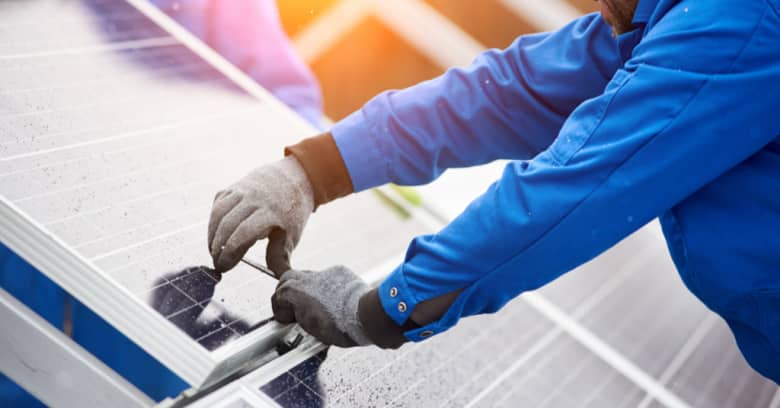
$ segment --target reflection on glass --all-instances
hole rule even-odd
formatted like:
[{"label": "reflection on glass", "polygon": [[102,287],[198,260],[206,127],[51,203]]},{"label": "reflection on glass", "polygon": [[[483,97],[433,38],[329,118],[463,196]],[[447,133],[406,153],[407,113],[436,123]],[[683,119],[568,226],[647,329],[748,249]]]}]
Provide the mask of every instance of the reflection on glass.
[{"label": "reflection on glass", "polygon": [[209,350],[214,350],[234,338],[247,333],[267,323],[270,319],[263,320],[253,325],[238,317],[228,312],[218,305],[212,305],[213,298],[217,285],[222,277],[212,269],[204,266],[186,268],[178,272],[167,274],[155,282],[155,287],[150,297],[150,305],[162,315]]},{"label": "reflection on glass", "polygon": [[326,360],[329,348],[308,359],[295,367],[288,372],[278,377],[262,387],[261,390],[277,402],[280,406],[285,407],[319,408],[326,406],[321,396],[326,395],[319,379],[320,368]]}]

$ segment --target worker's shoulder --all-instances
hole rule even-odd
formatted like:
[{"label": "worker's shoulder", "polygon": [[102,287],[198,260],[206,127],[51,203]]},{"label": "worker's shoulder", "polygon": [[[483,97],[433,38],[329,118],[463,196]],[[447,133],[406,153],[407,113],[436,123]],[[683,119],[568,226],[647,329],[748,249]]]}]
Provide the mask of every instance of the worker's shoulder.
[{"label": "worker's shoulder", "polygon": [[715,2],[704,0],[683,0],[674,2],[663,11],[648,28],[642,40],[635,50],[636,62],[681,70],[686,70],[705,73],[721,73],[729,69],[754,37],[772,35],[768,32],[759,28],[778,24],[777,5],[780,0],[731,0]]}]

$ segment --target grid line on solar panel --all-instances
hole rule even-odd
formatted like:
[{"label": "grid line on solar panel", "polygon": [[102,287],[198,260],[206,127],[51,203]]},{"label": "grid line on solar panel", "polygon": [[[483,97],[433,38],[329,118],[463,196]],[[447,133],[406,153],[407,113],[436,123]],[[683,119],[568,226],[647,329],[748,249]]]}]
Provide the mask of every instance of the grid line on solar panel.
[{"label": "grid line on solar panel", "polygon": [[[45,51],[14,54],[3,53],[0,57],[0,61],[37,58],[67,55],[75,55],[82,56],[86,54],[124,51],[170,46],[178,44],[177,40],[169,36],[155,38],[150,38],[139,40],[131,40],[102,45],[87,46],[67,49],[60,49]],[[0,44],[0,53],[2,50],[2,44]]]},{"label": "grid line on solar panel", "polygon": [[[125,199],[123,202],[120,194],[118,202],[103,201],[95,199],[94,202],[90,202],[89,190],[85,191],[86,196],[75,196],[71,195],[66,197],[49,196],[47,200],[63,198],[64,205],[54,206],[41,199],[34,201],[19,203],[29,213],[37,215],[42,213],[46,214],[46,210],[59,210],[54,214],[58,216],[46,217],[42,222],[46,225],[56,225],[60,223],[69,221],[73,218],[95,216],[99,221],[109,209],[117,212],[141,204],[160,207],[162,203],[182,203],[182,210],[187,210],[195,204],[205,204],[200,202],[194,203],[187,201],[187,197],[199,197],[198,193],[205,191],[215,191],[213,183],[201,181],[188,183],[177,188],[172,188],[167,185],[162,185],[159,190],[153,190],[137,199]],[[154,199],[158,199],[150,203],[144,203],[143,199]],[[174,215],[164,211],[160,216],[167,215]],[[109,232],[117,232],[116,228],[112,228]],[[181,214],[180,210],[175,215]],[[114,215],[123,215],[119,213]],[[125,186],[129,185],[128,181]]]},{"label": "grid line on solar panel", "polygon": [[[230,82],[215,74],[213,68],[185,59],[184,49],[180,46],[151,50],[137,50],[120,55],[112,54],[101,55],[91,61],[95,66],[84,67],[78,62],[85,57],[68,57],[68,61],[62,61],[63,57],[49,58],[36,64],[26,61],[12,62],[0,60],[0,69],[9,82],[0,95],[4,96],[6,101],[12,101],[12,97],[26,97],[37,93],[49,99],[33,101],[36,103],[54,107],[69,103],[75,98],[84,98],[94,94],[100,96],[117,96],[110,93],[119,90],[148,95],[158,93],[176,94],[185,86],[194,85],[187,82],[195,79],[200,83],[195,87],[189,86],[191,92],[202,90],[202,86],[210,82],[218,84],[223,87],[234,87]],[[127,82],[167,85],[167,87],[155,87],[151,89],[133,89],[126,86]],[[36,75],[47,79],[44,86]],[[225,99],[224,95],[212,94],[211,96]],[[94,84],[103,84],[103,87],[95,87]],[[121,69],[113,68],[119,63]],[[72,93],[75,88],[80,93]]]},{"label": "grid line on solar panel", "polygon": [[644,390],[637,388],[626,394],[622,400],[617,396],[614,398],[604,397],[604,395],[610,394],[610,386],[613,386],[617,382],[625,379],[622,375],[616,371],[614,371],[605,376],[601,376],[599,384],[593,388],[589,397],[581,402],[583,406],[607,406],[607,402],[612,400],[616,401],[621,400],[613,406],[625,407],[623,406],[634,406],[631,404],[636,404],[639,399],[647,393]]},{"label": "grid line on solar panel", "polygon": [[[716,318],[716,323],[706,334],[703,340],[669,382],[669,387],[697,407],[721,406],[726,407],[768,407],[778,387],[770,381],[762,378],[749,368],[734,344],[733,336],[723,322]],[[742,393],[733,386],[742,381],[750,381],[743,387],[750,387]],[[656,406],[655,402],[650,406]]]},{"label": "grid line on solar panel", "polygon": [[[95,75],[91,75],[87,78],[67,83],[45,84],[47,85],[21,88],[6,88],[0,89],[0,96],[5,98],[12,97],[17,97],[21,98],[37,96],[28,94],[43,93],[50,94],[56,91],[66,91],[88,87],[93,88],[99,85],[110,85],[114,84],[118,81],[146,79],[154,78],[158,75],[168,75],[173,76],[203,74],[213,71],[211,69],[205,70],[201,63],[186,63],[178,65],[156,68],[151,72],[142,71],[119,74],[114,77],[95,77]],[[0,72],[5,73],[9,69],[0,65]],[[29,74],[34,75],[29,69],[24,70]],[[16,69],[24,69],[24,67],[20,66]],[[23,102],[32,103],[32,101],[21,101]],[[62,64],[56,65],[61,68]]]},{"label": "grid line on solar panel", "polygon": [[[113,4],[99,4],[95,2],[56,2],[29,1],[30,5],[13,7],[4,11],[5,18],[16,22],[16,26],[10,26],[8,30],[3,31],[4,38],[11,43],[0,44],[0,50],[4,53],[44,46],[66,48],[78,45],[101,43],[121,43],[129,40],[155,38],[167,34],[123,3],[117,2]],[[45,25],[40,23],[41,18],[45,19],[53,15],[62,17],[54,24]]]},{"label": "grid line on solar panel", "polygon": [[[717,318],[712,314],[707,314],[694,330],[690,336],[675,355],[658,378],[661,384],[668,386],[673,377],[682,367],[704,340],[708,332],[713,329]],[[652,396],[646,395],[638,407],[639,408],[646,408],[652,400]]]},{"label": "grid line on solar panel", "polygon": [[[546,353],[538,355],[538,360],[529,363],[519,376],[512,378],[509,382],[512,384],[502,393],[496,393],[490,396],[499,398],[494,401],[490,401],[489,405],[495,405],[500,406],[517,397],[526,398],[532,397],[526,393],[529,385],[538,390],[541,386],[551,391],[567,384],[559,382],[559,377],[552,379],[543,374],[542,370],[551,366],[555,359],[560,358],[559,356],[567,351],[557,347],[553,344],[546,351]],[[593,357],[593,355],[582,355],[568,356],[568,362],[581,365],[589,359],[596,361]],[[543,407],[547,399],[557,395],[553,392],[548,393],[540,400],[534,402],[534,407]],[[577,403],[567,397],[565,401],[565,406],[573,406]],[[581,357],[582,361],[578,362]]]},{"label": "grid line on solar panel", "polygon": [[[141,46],[155,46],[155,42],[169,37],[168,35],[148,26],[144,26],[144,20],[137,20],[123,25],[102,25],[94,24],[94,30],[89,30],[93,24],[72,24],[68,25],[60,24],[53,27],[49,27],[34,25],[18,26],[16,31],[23,32],[30,35],[25,38],[21,37],[15,38],[16,42],[0,44],[0,51],[5,55],[15,56],[19,54],[24,55],[34,49],[33,58],[42,53],[51,53],[56,56],[60,50],[64,50],[71,54],[70,50],[82,50],[81,55],[97,52],[102,52],[108,48],[101,48],[104,43],[110,45],[114,44],[131,46],[137,44]],[[95,31],[100,31],[98,38]],[[148,44],[144,40],[151,40]]]},{"label": "grid line on solar panel", "polygon": [[[696,323],[705,317],[706,310],[695,303],[691,296],[683,293],[667,265],[668,260],[664,258],[653,258],[625,283],[623,293],[613,298],[582,319],[583,324],[609,343],[614,344],[619,351],[654,376],[658,376],[672,359],[674,354],[683,344]],[[660,338],[666,339],[662,344],[655,340]],[[647,285],[651,281],[656,284]]]},{"label": "grid line on solar panel", "polygon": [[[597,289],[593,291],[576,307],[572,317],[578,319],[589,314],[593,308],[597,306],[612,293],[617,290],[629,275],[636,273],[636,269],[628,267],[626,268],[619,268],[617,273],[613,273],[606,281],[602,281]],[[501,385],[501,382],[510,377],[514,372],[524,365],[527,360],[534,357],[536,353],[541,353],[545,348],[563,334],[562,330],[557,328],[547,334],[511,366],[501,373],[493,383],[489,385],[478,394],[472,402],[475,403]],[[639,260],[643,257],[637,257]]]},{"label": "grid line on solar panel", "polygon": [[[96,128],[81,132],[55,133],[46,137],[33,136],[28,140],[19,139],[13,142],[0,145],[1,156],[4,161],[8,161],[61,152],[74,149],[82,149],[93,145],[119,141],[126,139],[138,138],[162,132],[170,132],[180,128],[208,123],[215,120],[231,118],[238,119],[243,115],[253,111],[253,109],[244,108],[244,110],[234,111],[209,112],[205,108],[203,112],[189,112],[198,115],[187,119],[182,118],[173,123],[161,124],[140,129],[124,130],[105,128]],[[95,137],[88,137],[91,133]],[[174,108],[171,113],[176,113]],[[157,108],[164,108],[164,105]],[[4,126],[0,122],[0,127]]]},{"label": "grid line on solar panel", "polygon": [[[572,405],[583,402],[581,400],[571,400],[566,394],[570,393],[583,396],[589,399],[593,396],[593,389],[586,390],[584,394],[578,394],[576,389],[582,386],[585,379],[593,379],[593,377],[584,375],[591,364],[599,363],[599,358],[593,355],[588,355],[578,361],[570,356],[566,360],[567,363],[574,363],[562,377],[555,378],[555,386],[554,391],[548,394],[538,403],[537,407],[542,408],[547,406],[554,400],[564,397],[567,403]],[[534,376],[534,371],[525,371],[523,375],[527,378]],[[507,396],[505,400],[509,400],[516,391],[514,389]],[[560,354],[554,357],[560,358]]]},{"label": "grid line on solar panel", "polygon": [[[189,118],[157,125],[153,127],[128,130],[119,133],[113,132],[108,135],[97,133],[97,138],[82,139],[76,138],[72,144],[62,144],[61,140],[49,141],[45,139],[66,136],[76,136],[102,130],[100,128],[74,131],[69,133],[61,132],[55,132],[43,139],[49,143],[49,147],[31,145],[27,140],[40,142],[41,134],[32,134],[26,140],[17,135],[11,144],[7,143],[0,144],[1,159],[6,160],[12,160],[53,153],[98,144],[147,135],[157,132],[171,131],[186,126],[192,126],[211,122],[215,120],[238,116],[251,112],[257,113],[257,106],[245,107],[238,109],[223,105],[217,112],[213,112],[213,108],[220,105],[204,105],[203,112],[192,111],[190,106]],[[175,100],[179,100],[183,97],[199,97],[198,93],[192,91],[190,96],[185,93],[173,92],[169,90],[165,92],[170,95],[169,99],[171,103]],[[166,107],[166,99],[158,100],[156,109],[164,108],[166,113],[176,113],[175,109],[168,111]],[[93,105],[112,112],[120,107],[107,104]],[[21,149],[11,150],[14,145],[21,145]],[[233,105],[238,105],[234,101]],[[4,125],[0,121],[0,126]]]},{"label": "grid line on solar panel", "polygon": [[[36,195],[18,198],[17,204],[46,224],[67,220],[71,216],[97,212],[104,209],[108,206],[117,206],[121,204],[122,194],[111,196],[102,195],[102,201],[97,199],[93,187],[98,187],[110,191],[112,185],[117,189],[128,190],[136,179],[146,180],[148,178],[153,178],[162,185],[161,190],[151,191],[144,195],[152,196],[156,194],[165,192],[166,186],[171,191],[171,184],[176,185],[175,181],[165,183],[170,177],[174,177],[185,171],[190,170],[190,174],[199,174],[198,169],[205,166],[227,150],[223,149],[215,149],[207,155],[190,157],[179,161],[162,161],[160,165],[150,166],[108,177],[97,176],[87,182],[59,189],[39,192]],[[209,186],[215,189],[219,182],[205,174],[197,184],[193,184],[189,187],[198,187]],[[58,176],[55,180],[48,182],[47,187],[51,188],[61,183],[65,184],[62,176]],[[63,198],[73,207],[64,206],[59,202],[52,203],[51,199]],[[126,199],[126,202],[137,202],[137,199]],[[61,193],[69,193],[62,197],[57,197]],[[119,202],[112,201],[113,196],[117,198]],[[180,185],[176,190],[182,190]],[[144,187],[151,185],[147,182]]]},{"label": "grid line on solar panel", "polygon": [[135,250],[141,247],[147,246],[152,243],[172,237],[187,232],[193,232],[206,224],[205,220],[189,225],[143,240],[124,247],[118,248],[108,252],[93,256],[90,260],[94,262],[99,262],[105,259],[128,251]]},{"label": "grid line on solar panel", "polygon": [[136,242],[144,237],[146,237],[183,226],[203,217],[203,214],[209,211],[210,206],[200,206],[184,212],[180,212],[180,216],[156,219],[151,222],[141,224],[137,227],[119,231],[113,234],[100,236],[99,238],[81,242],[72,241],[75,249],[83,253],[88,257],[95,256],[101,253],[105,253],[109,251],[131,242]]},{"label": "grid line on solar panel", "polygon": [[[725,358],[721,357],[718,362],[713,368],[714,370],[710,372],[710,376],[708,378],[701,391],[701,395],[711,394],[713,390],[717,385],[718,381],[722,378],[724,373],[728,370],[729,366],[736,358],[740,358],[734,353],[728,353]],[[699,395],[697,402],[698,403],[703,397]]]},{"label": "grid line on solar panel", "polygon": [[[422,373],[422,378],[409,385],[408,389],[391,400],[389,405],[405,397],[407,393],[413,393],[422,394],[430,389],[427,383],[441,381],[441,378],[453,377],[453,370],[461,374],[459,386],[453,390],[447,390],[442,406],[453,404],[459,393],[471,384],[475,384],[484,379],[486,374],[500,370],[499,366],[506,363],[510,357],[520,352],[528,341],[537,337],[550,328],[549,322],[542,320],[527,325],[516,322],[496,322],[490,327],[479,327],[479,336],[469,338],[468,344],[446,359],[440,362],[438,366],[429,371]],[[521,333],[511,339],[511,343],[494,341],[509,327],[513,330],[520,329]],[[479,340],[488,340],[487,344],[476,346]],[[429,346],[436,351],[437,343],[435,342]],[[467,367],[464,362],[472,366]]]},{"label": "grid line on solar panel", "polygon": [[[11,107],[14,103],[15,94],[4,94],[4,113],[0,114],[0,120],[17,120],[29,116],[58,114],[62,115],[73,112],[88,110],[92,112],[96,109],[116,109],[115,106],[132,105],[141,102],[147,102],[150,98],[161,98],[165,97],[179,99],[181,95],[181,88],[175,89],[169,89],[152,94],[137,92],[128,93],[126,86],[117,83],[111,86],[82,89],[83,93],[79,95],[79,100],[84,100],[84,102],[74,104],[72,96],[60,100],[54,99],[59,95],[52,93],[55,89],[45,89],[45,96],[41,95],[40,99],[44,97],[48,99],[47,105],[41,105],[37,106],[29,101],[16,102],[19,105],[23,105],[23,109],[12,109]],[[201,86],[226,86],[230,83],[220,78],[201,82]]]},{"label": "grid line on solar panel", "polygon": [[[571,337],[567,335],[559,338],[549,346],[545,353],[539,354],[527,362],[523,370],[516,372],[503,386],[480,401],[476,406],[548,406],[588,406],[583,403],[593,397],[593,389],[591,381],[599,379],[613,372],[613,369]],[[592,400],[605,400],[602,404],[596,402],[596,406],[619,407],[625,405],[626,394],[632,394],[634,401],[641,397],[641,393],[636,392],[637,386],[623,376],[618,376],[608,385],[618,392],[609,391],[598,396]],[[578,387],[564,386],[559,380],[569,374],[571,364],[584,365],[589,375],[579,378]]]},{"label": "grid line on solar panel", "polygon": [[[180,81],[187,78],[207,80],[214,75],[214,69],[201,63],[190,61],[182,57],[186,50],[181,45],[173,47],[165,47],[153,50],[137,50],[126,57],[120,57],[113,54],[100,55],[89,67],[83,67],[83,59],[74,57],[64,62],[61,58],[50,58],[33,64],[29,61],[16,62],[0,61],[0,70],[6,81],[0,95],[4,97],[20,95],[27,98],[32,93],[39,92],[48,98],[59,97],[63,99],[54,101],[59,104],[67,101],[66,97],[72,97],[71,90],[89,91],[99,84],[114,85],[118,82],[133,81]],[[136,65],[143,64],[144,70],[134,69],[127,67],[117,72],[112,76],[106,74],[106,66],[116,62],[118,58],[131,59]],[[42,87],[40,79],[41,75],[47,78],[46,84]]]},{"label": "grid line on solar panel", "polygon": [[[436,350],[436,343],[431,344],[426,347],[419,347],[418,354],[424,354],[431,353],[438,358],[428,364],[425,364],[425,371],[421,372],[416,371],[412,373],[404,391],[390,393],[387,399],[383,395],[373,396],[379,400],[388,401],[387,404],[392,405],[397,401],[405,398],[408,393],[426,379],[431,377],[437,371],[449,364],[457,361],[463,363],[463,354],[476,350],[481,351],[481,357],[489,363],[493,361],[490,358],[490,351],[501,350],[503,347],[494,344],[487,346],[481,343],[495,335],[495,331],[498,327],[498,323],[494,323],[482,328],[476,335],[468,336],[465,342],[459,344],[457,349],[450,351],[443,356],[440,350]],[[355,388],[359,388],[362,385],[368,383],[373,378],[367,378],[364,382],[356,385]],[[460,370],[459,366],[455,364],[455,370]],[[333,403],[338,403],[343,397],[340,399],[336,399]],[[378,371],[373,375],[379,375],[383,373]],[[406,355],[401,358],[408,358]],[[398,379],[394,375],[393,379]],[[382,368],[386,370],[387,366]]]},{"label": "grid line on solar panel", "polygon": [[[166,234],[155,239],[148,240],[142,245],[137,245],[125,251],[115,253],[108,257],[99,258],[92,261],[102,269],[108,271],[109,274],[118,269],[140,264],[144,261],[153,258],[157,255],[161,254],[165,255],[172,249],[192,244],[200,244],[201,247],[205,245],[202,237],[205,236],[205,228],[208,221],[205,220],[193,226]],[[202,231],[204,234],[197,234]],[[190,238],[196,236],[198,238]]]}]

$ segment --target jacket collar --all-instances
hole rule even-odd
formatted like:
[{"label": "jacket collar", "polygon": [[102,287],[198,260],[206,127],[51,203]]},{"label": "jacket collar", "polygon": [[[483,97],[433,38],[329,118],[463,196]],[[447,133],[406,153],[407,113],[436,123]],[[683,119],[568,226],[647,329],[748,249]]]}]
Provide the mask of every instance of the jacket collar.
[{"label": "jacket collar", "polygon": [[639,0],[637,6],[632,22],[636,25],[643,25],[648,23],[653,13],[657,7],[660,0]]},{"label": "jacket collar", "polygon": [[636,28],[629,32],[622,34],[617,37],[617,41],[620,54],[624,63],[629,60],[635,47],[641,40],[647,29],[647,25],[658,7],[661,0],[639,0],[635,12],[634,17],[632,21]]}]

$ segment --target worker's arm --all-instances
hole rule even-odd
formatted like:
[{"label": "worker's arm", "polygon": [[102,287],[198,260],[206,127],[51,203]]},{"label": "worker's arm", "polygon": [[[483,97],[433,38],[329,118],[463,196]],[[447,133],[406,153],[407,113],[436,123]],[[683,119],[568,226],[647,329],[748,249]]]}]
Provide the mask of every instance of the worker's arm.
[{"label": "worker's arm", "polygon": [[[390,181],[406,184],[419,184],[430,180],[447,167],[472,165],[500,158],[531,157],[549,145],[566,117],[580,102],[601,92],[618,65],[617,48],[608,28],[599,16],[591,15],[580,19],[556,33],[523,37],[506,51],[490,51],[484,54],[469,68],[451,70],[439,78],[402,91],[385,93],[367,104],[363,109],[335,125],[333,133],[311,138],[289,148],[286,153],[295,157],[309,178],[314,207],[350,193]],[[262,173],[275,165],[257,170],[233,187],[245,192],[241,195],[222,193],[212,209],[209,240],[216,269],[222,271],[232,268],[256,240],[268,237],[271,231],[293,230],[282,240],[271,237],[267,251],[268,264],[284,269],[306,219],[299,215],[288,221],[268,208],[283,208],[289,197],[302,197],[295,190],[284,189],[288,194],[273,193],[273,178]],[[252,208],[262,209],[274,217],[252,217]],[[244,0],[234,5],[237,9],[262,2]],[[284,176],[299,182],[298,171],[289,171]]]},{"label": "worker's arm", "polygon": [[771,39],[780,38],[780,21],[775,10],[764,2],[748,2],[736,7],[697,7],[689,12],[685,4],[672,8],[635,49],[629,62],[615,75],[603,94],[586,102],[575,110],[550,148],[532,160],[515,162],[507,166],[502,178],[447,227],[437,234],[415,238],[409,247],[405,261],[378,288],[361,299],[362,321],[374,321],[387,316],[399,326],[406,323],[420,303],[451,293],[460,293],[439,320],[405,333],[407,339],[420,340],[430,333],[439,333],[454,325],[460,317],[493,312],[522,292],[536,289],[599,254],[763,148],[780,134],[780,124],[776,117],[780,93],[767,91],[780,81],[780,52]]},{"label": "worker's arm", "polygon": [[[335,125],[330,134],[307,140],[291,149],[312,177],[315,188],[327,189],[332,171],[336,166],[318,164],[324,160],[345,163],[351,178],[351,188],[360,191],[389,182],[408,185],[423,184],[432,180],[447,168],[471,166],[499,159],[529,159],[550,145],[566,118],[582,101],[600,94],[620,63],[616,42],[600,15],[594,14],[579,19],[557,32],[523,36],[505,50],[491,50],[480,55],[470,67],[451,69],[439,77],[404,90],[385,92],[374,98],[361,109]],[[335,190],[322,194],[331,198],[352,192]]]},{"label": "worker's arm", "polygon": [[316,127],[322,127],[322,100],[318,84],[314,76],[295,51],[280,22],[276,5],[273,0],[236,0],[226,1],[204,0],[152,0],[156,5],[231,62],[258,82],[291,108]]},{"label": "worker's arm", "polygon": [[[597,255],[743,161],[780,135],[780,124],[776,117],[780,94],[769,90],[780,81],[780,50],[773,44],[780,35],[780,19],[774,9],[765,2],[746,2],[737,7],[696,3],[675,5],[646,35],[622,70],[618,71],[602,94],[581,104],[568,119],[554,143],[532,160],[508,164],[502,178],[445,229],[434,235],[418,237],[410,244],[405,261],[378,288],[364,293],[352,314],[358,316],[366,338],[384,347],[398,347],[406,339],[417,341],[446,330],[464,316],[494,312],[522,292],[536,289]],[[437,320],[424,321],[414,318],[418,308],[444,298]],[[294,281],[286,284],[305,292],[305,287]],[[423,325],[409,331],[410,322]],[[330,297],[324,292],[314,296]]]}]

